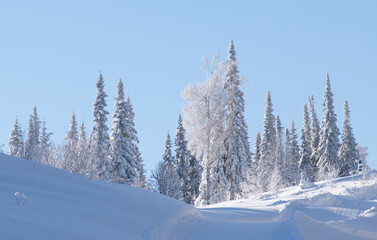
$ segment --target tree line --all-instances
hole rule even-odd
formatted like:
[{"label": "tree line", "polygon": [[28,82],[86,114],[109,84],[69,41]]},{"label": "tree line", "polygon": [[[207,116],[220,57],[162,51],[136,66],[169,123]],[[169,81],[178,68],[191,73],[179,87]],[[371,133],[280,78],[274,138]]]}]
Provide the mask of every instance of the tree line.
[{"label": "tree line", "polygon": [[107,106],[106,99],[107,95],[104,91],[104,82],[102,74],[100,72],[97,83],[97,91],[93,106],[93,128],[88,140],[83,121],[79,127],[74,112],[70,121],[70,128],[67,132],[62,144],[57,147],[51,140],[52,133],[47,131],[45,121],[43,121],[42,128],[35,106],[30,117],[27,131],[26,140],[17,118],[10,133],[9,142],[9,154],[18,157],[64,169],[74,174],[85,176],[91,179],[101,180],[115,182],[145,188],[147,188],[147,184],[143,162],[138,146],[138,140],[137,133],[134,122],[134,113],[130,98],[125,99],[124,94],[123,81],[119,79],[115,96],[112,119],[112,127],[108,135],[107,117],[108,113],[105,108]]},{"label": "tree line", "polygon": [[[185,142],[188,154],[186,158],[186,163],[182,163],[182,158],[177,153],[175,159],[171,152],[171,143],[169,134],[165,144],[165,152],[161,161],[152,176],[156,185],[155,189],[161,193],[199,206],[242,198],[248,194],[269,191],[277,192],[279,188],[293,186],[306,182],[312,182],[337,177],[350,176],[366,169],[366,148],[357,144],[350,122],[350,112],[348,102],[344,102],[344,116],[342,134],[336,125],[337,119],[333,104],[333,94],[330,83],[329,74],[326,74],[322,121],[319,122],[315,109],[314,96],[309,96],[308,105],[304,104],[303,111],[303,123],[299,140],[293,118],[289,129],[282,126],[279,116],[273,113],[273,107],[270,91],[267,92],[262,134],[258,131],[255,141],[254,153],[250,148],[247,125],[244,118],[245,104],[240,86],[242,82],[239,73],[234,46],[231,40],[228,52],[228,58],[226,62],[220,62],[216,53],[211,61],[204,58],[203,70],[207,73],[207,80],[187,87],[182,94],[184,100],[183,113],[185,119],[182,126],[179,116],[179,132],[184,132],[183,141],[176,141],[175,146],[177,150],[182,148],[181,142]],[[194,175],[182,177],[183,168],[193,171],[188,164],[193,158],[199,163],[191,164],[198,167]],[[187,186],[193,187],[195,194],[188,201],[183,196],[187,190]]]},{"label": "tree line", "polygon": [[211,61],[204,57],[202,69],[206,72],[207,80],[193,85],[189,85],[182,93],[184,103],[182,111],[184,118],[179,113],[176,131],[173,142],[168,132],[163,155],[147,184],[143,162],[138,146],[138,139],[134,121],[134,111],[129,97],[125,100],[122,79],[118,82],[114,104],[110,133],[107,125],[106,96],[102,74],[98,76],[96,97],[93,106],[93,128],[88,140],[83,121],[79,127],[74,112],[71,117],[70,125],[62,144],[57,147],[51,140],[52,133],[47,131],[45,121],[41,122],[38,117],[36,107],[30,117],[25,141],[17,117],[14,123],[9,139],[9,154],[61,168],[88,178],[147,188],[196,206],[202,206],[242,198],[248,194],[269,191],[277,192],[280,188],[337,177],[349,176],[364,171],[368,168],[365,160],[367,148],[361,146],[356,142],[350,122],[350,112],[348,102],[344,102],[344,117],[342,133],[336,125],[337,119],[333,104],[333,94],[328,73],[326,77],[322,116],[320,123],[315,110],[314,96],[309,95],[308,103],[303,105],[303,121],[299,139],[293,118],[289,129],[282,126],[279,116],[274,114],[270,91],[266,93],[265,112],[263,122],[263,132],[257,133],[253,152],[250,145],[247,126],[244,115],[245,103],[241,89],[242,79],[239,73],[234,45],[232,40],[229,47],[227,61],[221,62],[216,53]]}]

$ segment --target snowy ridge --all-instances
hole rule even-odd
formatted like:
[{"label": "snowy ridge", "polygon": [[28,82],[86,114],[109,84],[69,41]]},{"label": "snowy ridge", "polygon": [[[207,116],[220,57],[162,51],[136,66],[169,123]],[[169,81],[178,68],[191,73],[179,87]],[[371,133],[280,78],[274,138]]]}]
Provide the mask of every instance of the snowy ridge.
[{"label": "snowy ridge", "polygon": [[[284,189],[276,195],[270,192],[250,196],[244,199],[220,203],[198,209],[177,200],[148,191],[119,184],[92,181],[49,166],[0,154],[0,239],[35,240],[64,239],[222,239],[341,239],[377,239],[377,172],[370,172],[365,179],[362,175],[301,185]],[[24,206],[16,204],[15,192],[24,193],[28,198]]]}]

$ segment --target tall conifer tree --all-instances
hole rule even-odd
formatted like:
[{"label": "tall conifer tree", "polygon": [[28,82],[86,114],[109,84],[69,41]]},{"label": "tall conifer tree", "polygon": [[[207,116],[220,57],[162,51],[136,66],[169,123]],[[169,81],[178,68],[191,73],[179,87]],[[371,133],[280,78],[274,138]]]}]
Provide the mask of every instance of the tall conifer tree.
[{"label": "tall conifer tree", "polygon": [[339,150],[338,155],[340,163],[339,176],[348,176],[357,173],[358,164],[357,159],[358,161],[358,151],[356,147],[356,142],[354,137],[352,128],[350,122],[350,113],[347,100],[344,104],[344,117],[342,135],[342,144]]},{"label": "tall conifer tree", "polygon": [[311,139],[311,135],[310,122],[308,110],[306,105],[305,103],[303,110],[303,124],[301,130],[300,154],[299,168],[301,173],[301,179],[307,181],[313,181],[313,166],[311,160],[311,147],[310,143]]},{"label": "tall conifer tree", "polygon": [[248,140],[247,126],[244,117],[244,105],[243,92],[241,91],[239,86],[241,83],[239,76],[238,66],[236,58],[236,53],[233,44],[231,40],[228,52],[228,66],[225,73],[226,77],[225,89],[227,102],[226,107],[225,130],[225,167],[224,169],[226,177],[229,183],[228,196],[228,200],[233,200],[242,196],[241,184],[246,181],[246,171],[250,161],[250,146]]},{"label": "tall conifer tree", "polygon": [[147,187],[143,160],[141,156],[141,154],[138,148],[139,139],[138,141],[138,139],[134,121],[135,115],[133,110],[133,106],[132,106],[130,97],[127,97],[125,104],[126,113],[127,127],[126,127],[131,146],[132,147],[133,157],[132,161],[129,162],[131,166],[134,166],[136,171],[137,177],[133,182],[133,185],[137,187],[145,188]]},{"label": "tall conifer tree", "polygon": [[334,111],[333,100],[333,94],[331,88],[328,72],[326,75],[326,86],[324,95],[323,114],[321,125],[319,146],[318,151],[319,160],[317,164],[318,170],[318,175],[319,179],[325,179],[329,177],[328,175],[337,175],[339,170],[339,160],[338,156],[339,144],[339,130],[336,124],[337,119],[336,115]]},{"label": "tall conifer tree", "polygon": [[98,79],[96,86],[97,86],[97,93],[93,105],[93,116],[94,118],[93,123],[93,127],[89,142],[89,158],[90,166],[89,177],[95,179],[104,180],[106,181],[110,179],[110,172],[109,174],[110,163],[109,156],[110,152],[109,147],[110,147],[107,123],[107,117],[108,111],[104,108],[107,106],[106,101],[107,94],[104,91],[104,82],[102,74],[100,72]]},{"label": "tall conifer tree", "polygon": [[261,191],[268,191],[269,179],[274,168],[276,141],[275,116],[274,118],[270,93],[268,90],[266,97],[265,113],[263,122],[264,128],[262,139],[260,146],[260,159],[257,170],[258,178],[258,182]]},{"label": "tall conifer tree", "polygon": [[64,139],[64,143],[62,149],[63,151],[62,168],[67,170],[75,174],[78,174],[79,170],[77,167],[78,155],[77,156],[78,137],[78,133],[76,117],[73,111],[72,114],[70,122],[70,128],[67,133]]},{"label": "tall conifer tree", "polygon": [[30,115],[28,128],[27,137],[25,143],[25,158],[32,161],[40,161],[39,158],[39,145],[40,141],[39,137],[40,131],[40,125],[41,123],[38,117],[36,107],[34,107],[32,115]]},{"label": "tall conifer tree", "polygon": [[134,151],[131,140],[130,135],[128,123],[129,119],[127,119],[128,115],[124,99],[124,91],[123,84],[121,79],[119,79],[116,92],[116,97],[114,100],[114,113],[112,117],[113,128],[111,128],[110,141],[110,150],[111,168],[110,172],[111,176],[111,181],[122,183],[131,184],[137,179],[136,166],[134,155]]},{"label": "tall conifer tree", "polygon": [[286,144],[286,148],[284,174],[283,180],[285,185],[288,186],[292,186],[297,184],[299,179],[299,171],[298,166],[300,158],[299,149],[297,138],[296,130],[294,122],[292,118],[291,126],[287,136],[285,144]]},{"label": "tall conifer tree", "polygon": [[9,154],[16,157],[23,158],[24,156],[24,148],[23,137],[23,133],[20,127],[17,117],[16,117],[13,127],[10,133],[9,140],[9,144],[8,142],[9,148]]},{"label": "tall conifer tree", "polygon": [[78,138],[77,151],[78,161],[77,165],[78,173],[76,174],[82,175],[86,175],[88,171],[88,166],[89,164],[88,159],[89,155],[88,146],[87,137],[85,129],[84,121],[81,122],[80,129]]},{"label": "tall conifer tree", "polygon": [[54,166],[56,161],[54,152],[51,150],[54,148],[53,144],[51,140],[51,136],[54,134],[52,132],[48,132],[46,126],[46,122],[44,121],[43,120],[41,132],[39,138],[38,153],[39,151],[39,160],[41,163],[50,165]]},{"label": "tall conifer tree", "polygon": [[171,139],[169,134],[168,132],[167,138],[165,142],[165,151],[163,157],[164,165],[163,163],[162,174],[162,185],[160,188],[160,193],[176,199],[181,200],[183,199],[183,194],[181,190],[180,179],[177,172],[177,165],[172,153],[171,149],[172,145]]},{"label": "tall conifer tree", "polygon": [[189,171],[188,162],[188,153],[186,137],[185,136],[186,132],[183,126],[182,121],[181,115],[179,113],[175,139],[175,143],[174,141],[176,155],[177,167],[178,177],[179,175],[181,186],[181,190],[183,194],[183,198],[186,203],[190,203],[191,199],[190,199],[188,191],[189,184],[188,169]]},{"label": "tall conifer tree", "polygon": [[311,163],[313,167],[313,181],[316,181],[317,179],[318,170],[317,165],[319,158],[318,150],[319,142],[320,136],[319,138],[320,126],[317,115],[315,111],[315,103],[314,98],[311,94],[309,97],[310,118],[310,131],[311,129],[310,135],[311,159]]}]

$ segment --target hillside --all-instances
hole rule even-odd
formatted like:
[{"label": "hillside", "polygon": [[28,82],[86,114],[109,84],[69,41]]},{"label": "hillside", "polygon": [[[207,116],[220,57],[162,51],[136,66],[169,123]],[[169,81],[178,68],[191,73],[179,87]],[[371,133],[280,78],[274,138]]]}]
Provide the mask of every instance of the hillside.
[{"label": "hillside", "polygon": [[[266,193],[250,196],[246,199],[222,203],[198,209],[180,202],[149,191],[116,184],[89,180],[55,168],[1,154],[0,161],[0,239],[23,239],[38,240],[61,239],[213,239],[361,239],[377,239],[377,172],[367,174],[366,180],[359,176],[320,182],[310,185],[284,189],[277,194]],[[25,204],[16,204],[15,192],[23,193],[28,198]]]}]

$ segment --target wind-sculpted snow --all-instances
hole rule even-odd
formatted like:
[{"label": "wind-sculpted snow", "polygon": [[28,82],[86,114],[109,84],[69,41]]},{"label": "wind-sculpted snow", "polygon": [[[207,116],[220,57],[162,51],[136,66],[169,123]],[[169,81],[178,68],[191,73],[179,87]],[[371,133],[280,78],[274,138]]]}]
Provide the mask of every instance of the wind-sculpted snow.
[{"label": "wind-sculpted snow", "polygon": [[[118,184],[93,181],[45,165],[0,154],[0,239],[20,240],[27,239],[33,240],[86,239],[116,240],[121,239],[175,239],[179,240],[192,239],[259,239],[267,240],[282,239],[324,239],[377,239],[377,172],[371,172],[366,177],[360,176],[335,179],[331,181],[323,181],[280,190],[277,194],[268,192],[250,196],[244,199],[216,204],[197,209],[182,202],[149,191]],[[24,194],[28,198],[24,204],[18,204],[14,193]]]}]

